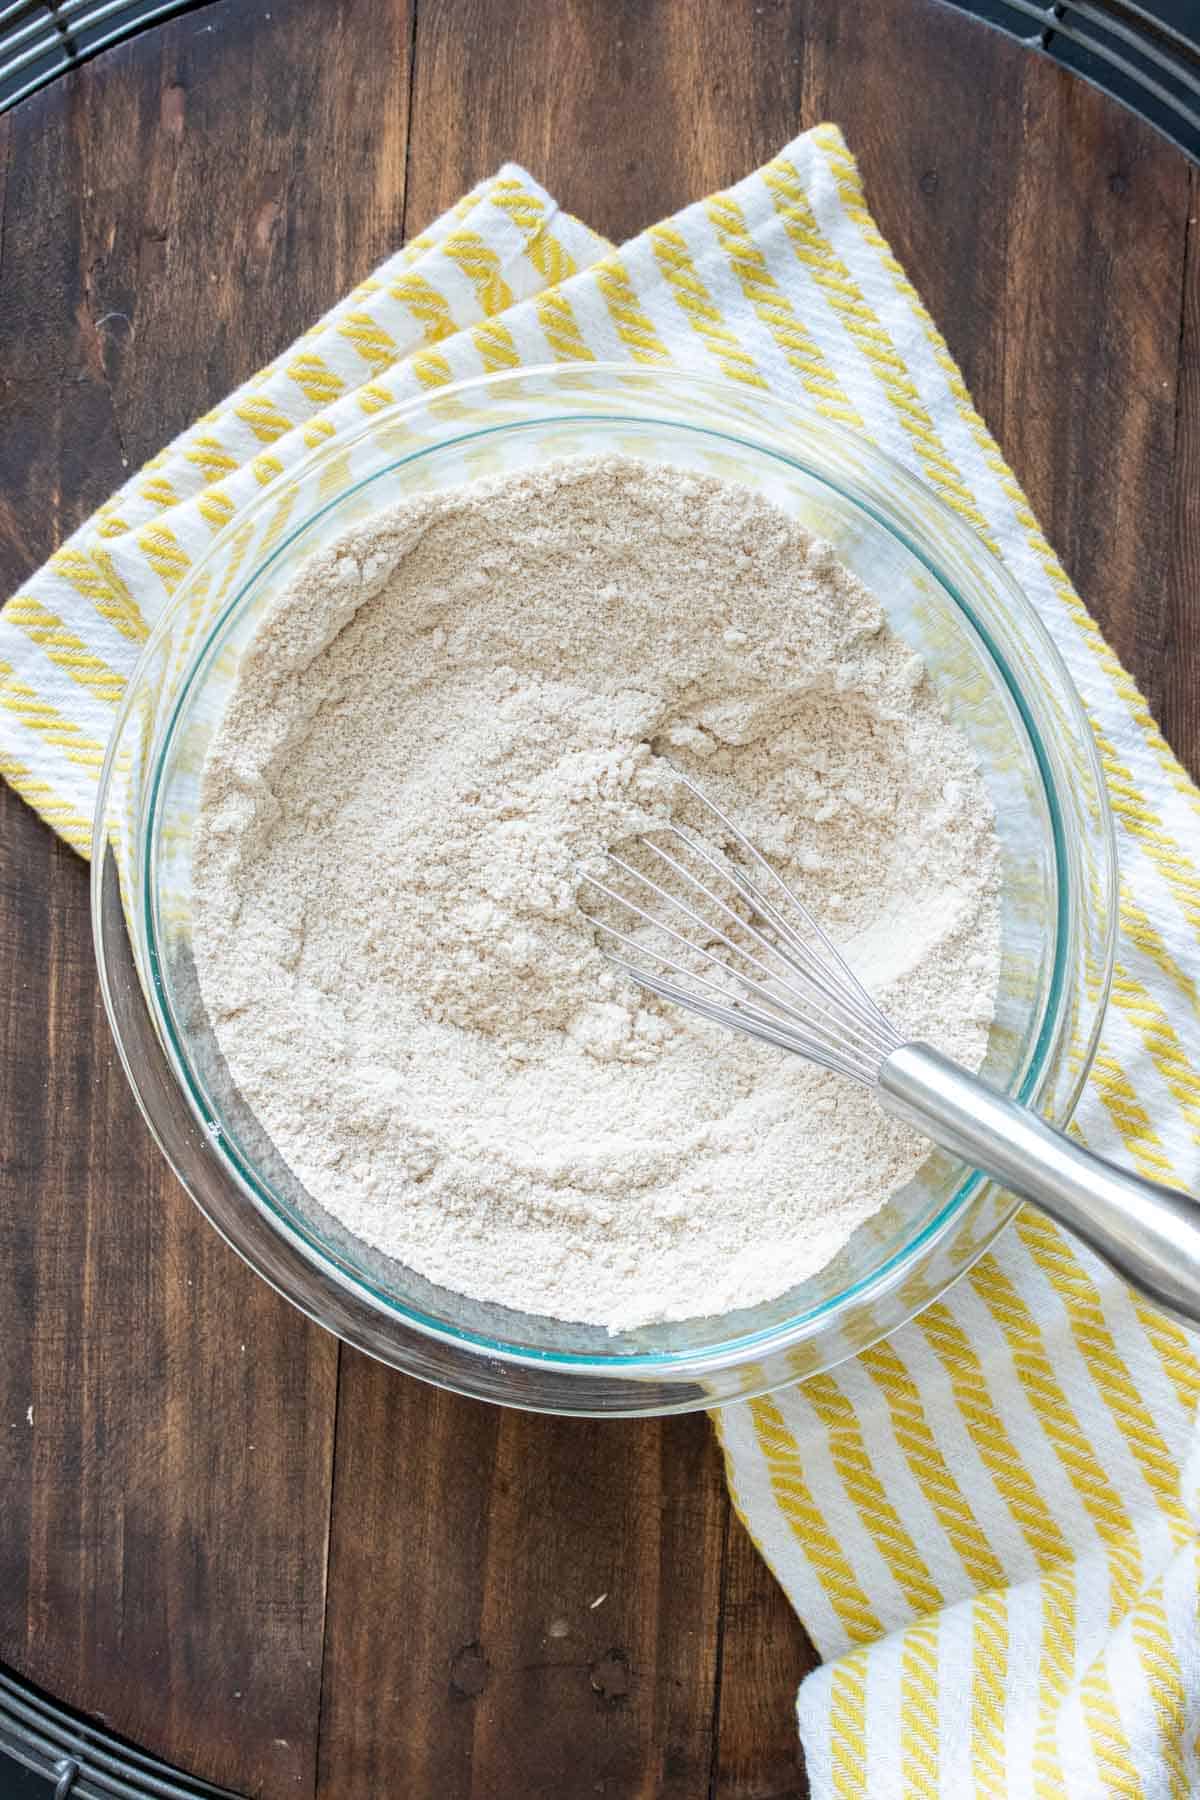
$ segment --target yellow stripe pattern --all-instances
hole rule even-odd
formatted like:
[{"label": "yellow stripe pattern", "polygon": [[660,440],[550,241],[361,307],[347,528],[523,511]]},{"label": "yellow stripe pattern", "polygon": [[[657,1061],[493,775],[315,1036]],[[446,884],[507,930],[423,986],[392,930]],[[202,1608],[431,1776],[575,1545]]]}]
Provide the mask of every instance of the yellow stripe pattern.
[{"label": "yellow stripe pattern", "polygon": [[1177,1540],[1181,1544],[1189,1540],[1192,1528],[1179,1493],[1178,1469],[1154,1419],[1128,1371],[1103,1312],[1099,1293],[1063,1234],[1032,1209],[1024,1209],[1016,1226],[1036,1260],[1052,1276],[1059,1298],[1069,1314],[1071,1333],[1094,1381]]},{"label": "yellow stripe pattern", "polygon": [[840,1800],[860,1800],[866,1791],[867,1751],[866,1702],[866,1656],[857,1651],[839,1660],[832,1673],[830,1704],[830,1756],[834,1791]]},{"label": "yellow stripe pattern", "polygon": [[[454,334],[457,324],[449,302],[426,278],[413,271],[403,274],[392,288],[393,297],[403,304],[420,324],[425,342],[434,343]],[[375,333],[380,329],[372,325],[369,316],[356,314],[340,329],[368,359],[374,361],[374,357],[362,348],[365,343],[374,348]],[[392,347],[392,361],[395,355],[395,341],[388,336],[388,342]],[[366,335],[368,326],[372,335]]]},{"label": "yellow stripe pattern", "polygon": [[173,593],[190,566],[190,559],[172,531],[164,525],[145,528],[139,535],[138,542],[150,567],[159,577],[169,593]]},{"label": "yellow stripe pattern", "polygon": [[1004,1755],[1005,1731],[1005,1679],[1008,1651],[1007,1604],[1004,1591],[985,1592],[973,1608],[971,1711],[971,1747],[975,1792],[980,1800],[1003,1800],[1007,1784]]},{"label": "yellow stripe pattern", "polygon": [[234,413],[251,431],[261,443],[272,443],[287,435],[292,427],[292,420],[277,407],[255,397],[248,397],[234,407]]},{"label": "yellow stripe pattern", "polygon": [[6,610],[6,617],[40,647],[55,665],[65,670],[72,680],[112,707],[119,703],[125,685],[124,678],[90,650],[86,643],[55,614],[31,595],[19,594],[10,601]]},{"label": "yellow stripe pattern", "polygon": [[1183,1328],[1132,1293],[1130,1297],[1139,1321],[1148,1339],[1156,1351],[1165,1374],[1174,1389],[1181,1409],[1190,1416],[1194,1414],[1200,1401],[1200,1365],[1193,1353],[1190,1340]]},{"label": "yellow stripe pattern", "polygon": [[73,809],[59,797],[53,785],[6,751],[0,751],[0,774],[29,805],[42,816],[67,843],[82,855],[89,855],[91,847],[91,820]]},{"label": "yellow stripe pattern", "polygon": [[906,1792],[923,1800],[939,1800],[938,1713],[938,1670],[937,1663],[938,1625],[935,1619],[904,1631],[901,1653],[901,1766]]},{"label": "yellow stripe pattern", "polygon": [[984,1466],[1025,1537],[1039,1565],[1046,1571],[1070,1560],[1070,1547],[1053,1515],[1048,1511],[1029,1469],[1022,1460],[987,1387],[980,1362],[967,1334],[946,1303],[936,1302],[919,1315],[918,1324],[945,1368],[959,1415]]},{"label": "yellow stripe pattern", "polygon": [[90,556],[69,546],[54,554],[47,566],[50,573],[68,583],[94,611],[133,643],[139,645],[148,634],[148,629],[137,605],[125,584],[116,577],[110,561],[102,550],[94,548]]},{"label": "yellow stripe pattern", "polygon": [[1056,1571],[1043,1582],[1041,1594],[1042,1643],[1038,1671],[1038,1699],[1032,1770],[1034,1790],[1040,1800],[1058,1800],[1065,1790],[1057,1738],[1057,1725],[1063,1702],[1071,1687],[1075,1671],[1076,1613],[1075,1578],[1070,1567]]},{"label": "yellow stripe pattern", "polygon": [[817,1376],[804,1383],[803,1396],[824,1424],[830,1453],[845,1490],[913,1611],[920,1614],[939,1610],[943,1598],[908,1531],[904,1527],[876,1473],[852,1405],[830,1376]]},{"label": "yellow stripe pattern", "polygon": [[681,233],[669,225],[659,225],[650,228],[649,236],[660,272],[689,325],[716,360],[723,376],[765,389],[766,384],[753,359],[740,345],[735,334],[721,322],[721,313],[714,304],[697,272]]},{"label": "yellow stripe pattern", "polygon": [[846,268],[821,233],[803,189],[789,163],[783,157],[765,168],[762,178],[776,199],[795,253],[820,288],[853,342],[869,363],[915,449],[925,475],[949,503],[973,524],[987,542],[991,536],[987,522],[953,462],[947,455],[903,361]]},{"label": "yellow stripe pattern", "polygon": [[19,721],[26,730],[37,734],[44,744],[59,752],[66,760],[98,772],[103,762],[104,746],[87,736],[76,723],[63,715],[54,705],[40,697],[17,673],[9,663],[0,660],[0,707]]},{"label": "yellow stripe pattern", "polygon": [[1144,1792],[1137,1769],[1130,1756],[1130,1747],[1122,1726],[1103,1665],[1097,1662],[1088,1672],[1081,1685],[1082,1706],[1104,1795],[1140,1800]]},{"label": "yellow stripe pattern", "polygon": [[520,366],[520,357],[511,334],[505,326],[496,320],[487,320],[471,329],[470,336],[480,355],[485,371],[490,372],[506,369],[514,369]]},{"label": "yellow stripe pattern", "polygon": [[1108,1550],[1112,1593],[1111,1614],[1114,1624],[1125,1615],[1141,1588],[1142,1562],[1133,1525],[1121,1497],[1097,1459],[1056,1376],[1035,1319],[995,1260],[987,1258],[969,1277],[1008,1341],[1017,1377],[1085,1509]]},{"label": "yellow stripe pattern", "polygon": [[591,272],[596,286],[605,303],[618,337],[632,359],[639,362],[667,362],[671,360],[670,353],[641,307],[627,272],[618,257],[610,256],[595,266]]},{"label": "yellow stripe pattern", "polygon": [[563,294],[551,290],[537,296],[534,303],[537,320],[545,336],[554,360],[562,362],[595,360],[593,352],[588,345],[569,301]]},{"label": "yellow stripe pattern", "polygon": [[778,1504],[791,1529],[804,1544],[805,1553],[813,1563],[829,1601],[852,1642],[868,1642],[878,1637],[883,1629],[836,1538],[814,1501],[802,1474],[801,1459],[775,1403],[767,1397],[750,1403],[759,1444],[770,1473],[770,1483]]},{"label": "yellow stripe pattern", "polygon": [[[399,347],[395,338],[367,314],[355,313],[347,316],[339,328],[339,335],[349,343],[374,373],[380,373],[397,360]],[[343,389],[344,383],[339,382],[339,392]]]},{"label": "yellow stripe pattern", "polygon": [[1142,1598],[1132,1617],[1132,1632],[1139,1660],[1153,1704],[1158,1731],[1158,1748],[1171,1800],[1188,1800],[1189,1786],[1185,1754],[1188,1708],[1181,1670],[1162,1602],[1160,1582]]},{"label": "yellow stripe pattern", "polygon": [[236,457],[224,449],[219,440],[202,433],[197,435],[184,453],[187,460],[202,471],[208,479],[218,479],[237,470],[238,464]]},{"label": "yellow stripe pattern", "polygon": [[708,202],[707,210],[743,295],[798,375],[807,395],[824,416],[862,429],[863,421],[849,402],[835,374],[804,325],[783,288],[773,279],[765,256],[753,240],[738,205],[729,195],[718,195]]},{"label": "yellow stripe pattern", "polygon": [[461,271],[473,284],[481,311],[488,316],[507,310],[513,303],[512,291],[504,280],[499,257],[477,233],[463,231],[455,234],[444,246],[446,256],[455,262]]},{"label": "yellow stripe pattern", "polygon": [[1170,953],[1163,939],[1134,897],[1127,882],[1122,882],[1120,902],[1120,921],[1124,937],[1152,962],[1186,1001],[1194,1013],[1200,1016],[1200,996],[1193,978]]},{"label": "yellow stripe pattern", "polygon": [[524,252],[547,287],[557,286],[576,273],[577,265],[569,250],[551,232],[543,203],[518,180],[499,178],[492,189],[492,203],[510,218],[525,235]]},{"label": "yellow stripe pattern", "polygon": [[1152,1180],[1169,1183],[1174,1179],[1173,1166],[1160,1136],[1153,1126],[1127,1075],[1110,1052],[1102,1048],[1094,1058],[1091,1076],[1092,1088],[1102,1100],[1137,1170]]},{"label": "yellow stripe pattern", "polygon": [[861,1354],[859,1361],[881,1388],[888,1406],[892,1427],[910,1468],[975,1586],[984,1590],[1004,1583],[1004,1570],[934,1439],[919,1389],[892,1345],[884,1341]]},{"label": "yellow stripe pattern", "polygon": [[235,504],[231,498],[219,488],[210,487],[197,498],[197,510],[212,531],[221,531],[232,519],[236,510]]}]

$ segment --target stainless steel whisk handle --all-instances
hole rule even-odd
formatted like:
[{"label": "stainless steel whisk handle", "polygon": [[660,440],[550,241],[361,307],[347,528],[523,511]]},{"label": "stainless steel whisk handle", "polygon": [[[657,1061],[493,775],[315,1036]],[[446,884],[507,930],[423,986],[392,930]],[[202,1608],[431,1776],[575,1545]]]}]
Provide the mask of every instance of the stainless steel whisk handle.
[{"label": "stainless steel whisk handle", "polygon": [[886,1110],[977,1168],[1072,1231],[1152,1303],[1188,1327],[1200,1327],[1200,1201],[1120,1169],[1088,1151],[1025,1108],[926,1045],[910,1042],[888,1054],[878,1074],[879,1099]]}]

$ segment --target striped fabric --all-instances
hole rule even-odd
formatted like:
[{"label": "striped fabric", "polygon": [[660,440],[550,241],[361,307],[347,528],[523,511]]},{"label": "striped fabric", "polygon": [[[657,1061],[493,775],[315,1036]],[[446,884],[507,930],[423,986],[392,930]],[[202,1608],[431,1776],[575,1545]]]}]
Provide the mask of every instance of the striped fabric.
[{"label": "striped fabric", "polygon": [[[942,494],[996,550],[1033,600],[1067,661],[1092,717],[1118,822],[1123,879],[1115,998],[1078,1122],[1086,1141],[1152,1175],[1195,1188],[1200,1177],[1200,1007],[1191,973],[1200,926],[1200,881],[1194,856],[1200,800],[1071,587],[970,399],[942,340],[868,213],[855,165],[834,127],[811,130],[755,175],[613,250],[557,207],[523,171],[507,166],[375,273],[293,347],[149,463],[7,605],[0,617],[0,771],[85,855],[98,770],[121,690],[147,632],[196,556],[252,493],[346,423],[449,380],[551,359],[674,362],[800,401],[869,434]],[[736,1505],[826,1659],[800,1690],[799,1717],[815,1794],[824,1795],[1186,1795],[1200,1791],[1200,1655],[1197,1626],[1200,1460],[1192,1440],[1200,1367],[1192,1340],[1142,1304],[1053,1228],[1026,1214],[965,1281],[892,1339],[837,1370],[774,1397],[727,1410],[717,1419]]]}]

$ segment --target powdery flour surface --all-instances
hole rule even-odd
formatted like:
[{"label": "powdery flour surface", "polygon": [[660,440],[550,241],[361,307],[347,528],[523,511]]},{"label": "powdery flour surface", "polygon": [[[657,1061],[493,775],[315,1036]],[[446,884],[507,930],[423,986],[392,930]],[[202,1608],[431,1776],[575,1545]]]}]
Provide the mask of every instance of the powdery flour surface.
[{"label": "powdery flour surface", "polygon": [[616,1328],[729,1310],[773,1298],[818,1269],[923,1161],[924,1146],[848,1083],[645,997],[606,964],[578,907],[581,862],[670,820],[699,821],[677,769],[697,780],[805,895],[898,1023],[975,1067],[984,1053],[998,970],[997,852],[991,812],[967,742],[945,719],[923,672],[864,588],[781,511],[731,483],[617,457],[579,461],[407,503],[366,523],[309,561],[253,639],[208,757],[195,859],[197,958],[201,988],[231,1073],[284,1158],[315,1199],[360,1237],[446,1287],[521,1309]]}]

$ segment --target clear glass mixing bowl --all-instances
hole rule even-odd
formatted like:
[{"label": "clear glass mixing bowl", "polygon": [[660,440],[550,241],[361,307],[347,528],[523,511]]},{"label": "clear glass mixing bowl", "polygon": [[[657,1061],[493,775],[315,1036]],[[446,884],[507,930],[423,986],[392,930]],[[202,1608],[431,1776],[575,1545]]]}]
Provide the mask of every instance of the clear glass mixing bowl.
[{"label": "clear glass mixing bowl", "polygon": [[1091,734],[1067,672],[1027,600],[973,532],[929,492],[866,441],[753,391],[676,372],[592,365],[505,374],[435,391],[421,402],[377,413],[274,482],[218,536],[178,589],[132,677],[102,775],[94,837],[93,916],[104,998],[125,1068],[152,1131],[193,1199],[232,1246],[288,1299],[350,1343],[412,1374],[481,1398],[527,1407],[595,1415],[685,1410],[754,1395],[827,1368],[886,1334],[940,1294],[983,1251],[1014,1210],[1012,1199],[938,1152],[820,1275],[764,1306],[610,1337],[600,1330],[479,1303],[438,1287],[352,1238],[314,1202],[286,1166],[229,1078],[197,990],[191,943],[191,858],[198,785],[208,744],[255,623],[306,556],[367,514],[405,497],[568,456],[609,450],[725,475],[764,493],[825,539],[878,596],[894,629],[922,656],[947,709],[973,743],[994,802],[1003,863],[1003,979],[984,1072],[1059,1124],[1068,1120],[1093,1055],[1110,979],[1115,913],[1115,868],[1110,815]]}]

